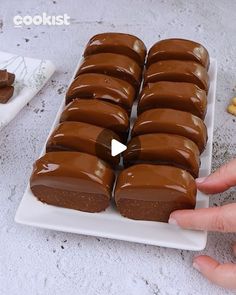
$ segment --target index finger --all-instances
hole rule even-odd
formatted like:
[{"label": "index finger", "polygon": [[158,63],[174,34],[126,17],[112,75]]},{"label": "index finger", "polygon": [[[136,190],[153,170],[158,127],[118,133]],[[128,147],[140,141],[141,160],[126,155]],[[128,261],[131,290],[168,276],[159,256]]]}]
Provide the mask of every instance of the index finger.
[{"label": "index finger", "polygon": [[171,213],[169,220],[169,224],[176,224],[182,228],[200,230],[214,231],[225,232],[236,232],[236,203],[230,204],[220,207],[206,208],[190,210],[178,210]]},{"label": "index finger", "polygon": [[196,179],[196,183],[199,190],[209,194],[219,193],[224,191],[230,188],[231,187],[236,185],[236,159],[234,159],[224,165],[216,170],[215,172],[206,177]]}]

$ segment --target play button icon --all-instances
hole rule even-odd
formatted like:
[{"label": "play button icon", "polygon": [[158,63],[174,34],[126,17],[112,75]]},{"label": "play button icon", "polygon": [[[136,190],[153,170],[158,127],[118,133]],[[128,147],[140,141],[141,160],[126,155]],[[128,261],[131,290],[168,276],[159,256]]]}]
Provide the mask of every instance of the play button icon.
[{"label": "play button icon", "polygon": [[111,142],[111,155],[114,157],[126,150],[128,148],[125,145],[114,139],[112,139]]}]

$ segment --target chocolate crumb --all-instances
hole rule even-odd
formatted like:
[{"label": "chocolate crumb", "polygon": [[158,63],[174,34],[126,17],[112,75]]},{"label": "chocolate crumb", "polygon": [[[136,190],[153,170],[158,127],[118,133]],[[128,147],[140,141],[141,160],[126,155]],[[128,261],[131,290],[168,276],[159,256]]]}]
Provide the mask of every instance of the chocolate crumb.
[{"label": "chocolate crumb", "polygon": [[64,87],[60,87],[57,91],[59,95],[60,94],[64,93]]},{"label": "chocolate crumb", "polygon": [[34,109],[34,111],[37,115],[40,110],[39,109],[39,108]]},{"label": "chocolate crumb", "polygon": [[3,32],[3,21],[4,20],[0,19],[0,32]]}]

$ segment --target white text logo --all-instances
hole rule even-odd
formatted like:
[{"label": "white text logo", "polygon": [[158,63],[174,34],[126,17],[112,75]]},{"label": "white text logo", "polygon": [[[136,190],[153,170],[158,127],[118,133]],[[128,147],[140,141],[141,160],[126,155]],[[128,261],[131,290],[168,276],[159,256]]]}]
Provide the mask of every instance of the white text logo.
[{"label": "white text logo", "polygon": [[66,15],[68,14],[58,15],[47,15],[47,13],[43,12],[42,15],[38,15],[32,16],[29,15],[23,16],[18,15],[14,16],[13,21],[15,27],[21,27],[25,25],[26,26],[35,25],[37,26],[42,25],[55,26],[70,25],[70,16]]}]

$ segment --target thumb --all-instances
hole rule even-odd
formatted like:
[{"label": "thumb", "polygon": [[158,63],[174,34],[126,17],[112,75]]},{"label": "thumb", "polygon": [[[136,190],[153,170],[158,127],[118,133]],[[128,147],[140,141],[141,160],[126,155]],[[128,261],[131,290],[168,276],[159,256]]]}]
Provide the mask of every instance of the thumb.
[{"label": "thumb", "polygon": [[220,193],[230,188],[231,187],[236,185],[236,158],[228,163],[217,169],[215,172],[204,178],[200,178],[196,179],[197,186],[199,190],[208,194]]},{"label": "thumb", "polygon": [[230,263],[224,264],[220,264],[209,256],[202,255],[195,258],[193,263],[193,267],[195,268],[209,280],[214,283],[220,286],[225,288],[236,289],[236,265]]}]

